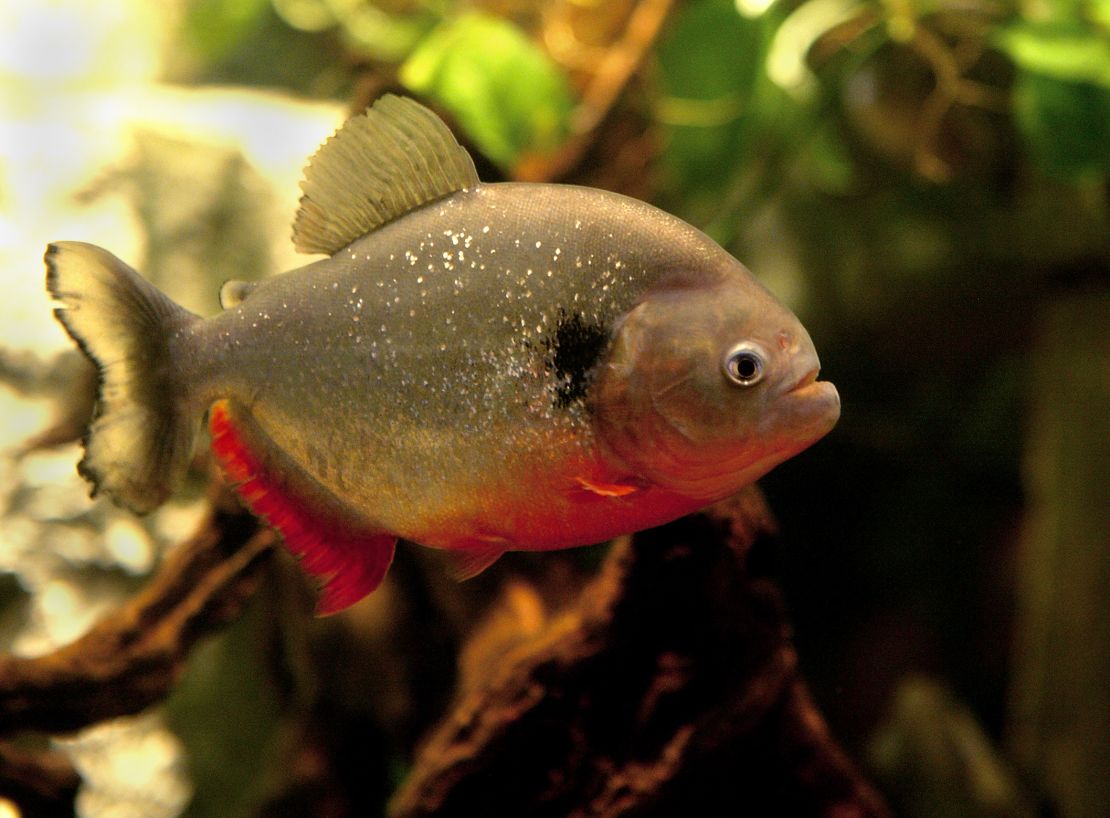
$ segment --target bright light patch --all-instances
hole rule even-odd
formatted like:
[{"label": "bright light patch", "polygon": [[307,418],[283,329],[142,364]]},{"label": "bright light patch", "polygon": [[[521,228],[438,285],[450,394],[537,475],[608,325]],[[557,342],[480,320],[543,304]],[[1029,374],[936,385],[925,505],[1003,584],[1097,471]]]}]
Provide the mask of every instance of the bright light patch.
[{"label": "bright light patch", "polygon": [[165,542],[174,542],[180,539],[183,532],[195,531],[210,511],[210,505],[207,499],[199,498],[191,501],[174,500],[161,508],[158,513],[151,516],[150,521],[155,537]]},{"label": "bright light patch", "polygon": [[78,797],[78,812],[84,816],[142,816],[146,818],[171,818],[180,814],[191,794],[184,770],[184,751],[180,743],[165,725],[160,712],[150,711],[139,716],[117,719],[88,728],[73,738],[56,741],[70,755],[86,783]]},{"label": "bright light patch", "polygon": [[781,25],[772,40],[767,59],[767,73],[772,80],[785,90],[801,98],[812,92],[816,80],[806,62],[809,50],[820,37],[833,28],[855,17],[863,6],[856,0],[811,0],[796,9]]},{"label": "bright light patch", "polygon": [[110,523],[104,533],[105,546],[111,558],[128,571],[134,574],[143,574],[151,569],[154,559],[153,545],[148,534],[135,520],[129,517],[120,517]]},{"label": "bright light patch", "polygon": [[755,19],[760,17],[770,9],[776,0],[736,0],[735,5],[738,13],[748,19]]},{"label": "bright light patch", "polygon": [[143,3],[132,0],[99,0],[95,4],[79,0],[0,0],[0,29],[3,33],[4,47],[0,49],[0,78],[15,78],[24,83],[50,86],[67,85],[84,87],[116,84],[120,82],[141,83],[153,80],[161,69],[161,52],[170,4]]},{"label": "bright light patch", "polygon": [[76,447],[74,446],[50,451],[37,452],[24,458],[22,462],[23,482],[29,488],[51,487],[73,479]]},{"label": "bright light patch", "polygon": [[83,597],[69,581],[59,579],[48,582],[37,598],[40,608],[52,641],[56,644],[64,644],[82,635],[91,623],[90,613]]},{"label": "bright light patch", "polygon": [[328,3],[318,0],[273,0],[273,5],[275,10],[281,18],[291,26],[302,31],[322,31],[337,24],[337,20],[335,14]]},{"label": "bright light patch", "polygon": [[22,814],[15,804],[8,800],[0,797],[0,818],[22,818]]},{"label": "bright light patch", "polygon": [[0,24],[7,33],[7,47],[0,51],[0,71],[43,82],[57,81],[77,76],[94,62],[96,39],[82,35],[88,21],[79,13],[68,13],[59,2],[30,3],[11,0],[0,5]]},{"label": "bright light patch", "polygon": [[44,430],[49,420],[51,408],[50,402],[46,400],[33,400],[17,394],[11,389],[0,383],[0,418],[4,419],[0,427],[0,453],[5,453],[17,448],[33,435]]}]

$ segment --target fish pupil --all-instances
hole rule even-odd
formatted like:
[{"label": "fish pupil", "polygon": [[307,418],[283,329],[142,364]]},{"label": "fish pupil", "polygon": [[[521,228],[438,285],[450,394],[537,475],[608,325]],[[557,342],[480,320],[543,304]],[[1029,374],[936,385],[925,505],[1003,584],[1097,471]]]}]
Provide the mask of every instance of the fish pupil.
[{"label": "fish pupil", "polygon": [[758,366],[754,360],[750,355],[742,355],[737,358],[736,365],[737,374],[741,380],[748,380],[755,376],[758,370]]}]

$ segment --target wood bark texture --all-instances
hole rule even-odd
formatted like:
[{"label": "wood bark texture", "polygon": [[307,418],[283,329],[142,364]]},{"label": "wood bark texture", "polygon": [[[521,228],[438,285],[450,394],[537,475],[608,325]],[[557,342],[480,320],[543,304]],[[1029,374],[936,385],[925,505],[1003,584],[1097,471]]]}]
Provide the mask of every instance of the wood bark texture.
[{"label": "wood bark texture", "polygon": [[834,741],[800,676],[780,593],[770,580],[753,576],[746,568],[753,543],[769,526],[769,516],[754,489],[710,510],[620,542],[572,609],[485,672],[485,679],[462,686],[469,689],[417,756],[415,768],[391,801],[391,818],[498,816],[564,817],[774,815],[876,818],[889,815],[882,801]]}]

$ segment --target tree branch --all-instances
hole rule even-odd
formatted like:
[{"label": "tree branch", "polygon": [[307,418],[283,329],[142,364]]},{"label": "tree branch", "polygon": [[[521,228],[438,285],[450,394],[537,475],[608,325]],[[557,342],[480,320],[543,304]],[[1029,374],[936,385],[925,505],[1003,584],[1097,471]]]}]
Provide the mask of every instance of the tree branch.
[{"label": "tree branch", "polygon": [[167,696],[183,668],[187,653],[197,639],[236,618],[259,581],[259,569],[276,538],[246,513],[215,509],[197,533],[170,555],[150,584],[139,594],[76,641],[49,654],[32,659],[0,655],[0,733],[8,734],[23,730],[68,732],[111,718],[135,713]]},{"label": "tree branch", "polygon": [[38,818],[72,818],[75,814],[75,804],[80,778],[70,762],[63,754],[51,751],[32,753],[0,742],[0,796],[16,805],[22,815]]},{"label": "tree branch", "polygon": [[600,125],[610,113],[624,89],[643,63],[660,32],[674,4],[673,0],[640,0],[632,10],[621,37],[606,48],[588,80],[573,122],[572,134],[555,154],[546,156],[526,155],[513,170],[512,175],[516,181],[542,182],[562,178],[578,165],[589,148]]}]

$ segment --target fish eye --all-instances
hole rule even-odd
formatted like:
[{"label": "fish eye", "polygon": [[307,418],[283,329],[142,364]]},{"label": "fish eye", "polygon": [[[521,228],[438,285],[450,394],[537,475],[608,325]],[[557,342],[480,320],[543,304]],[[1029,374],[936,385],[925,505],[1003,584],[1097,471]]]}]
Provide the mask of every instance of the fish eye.
[{"label": "fish eye", "polygon": [[765,367],[763,355],[757,346],[749,342],[743,342],[731,348],[726,354],[722,362],[722,369],[726,377],[735,384],[746,387],[753,386],[761,381],[764,375]]}]

